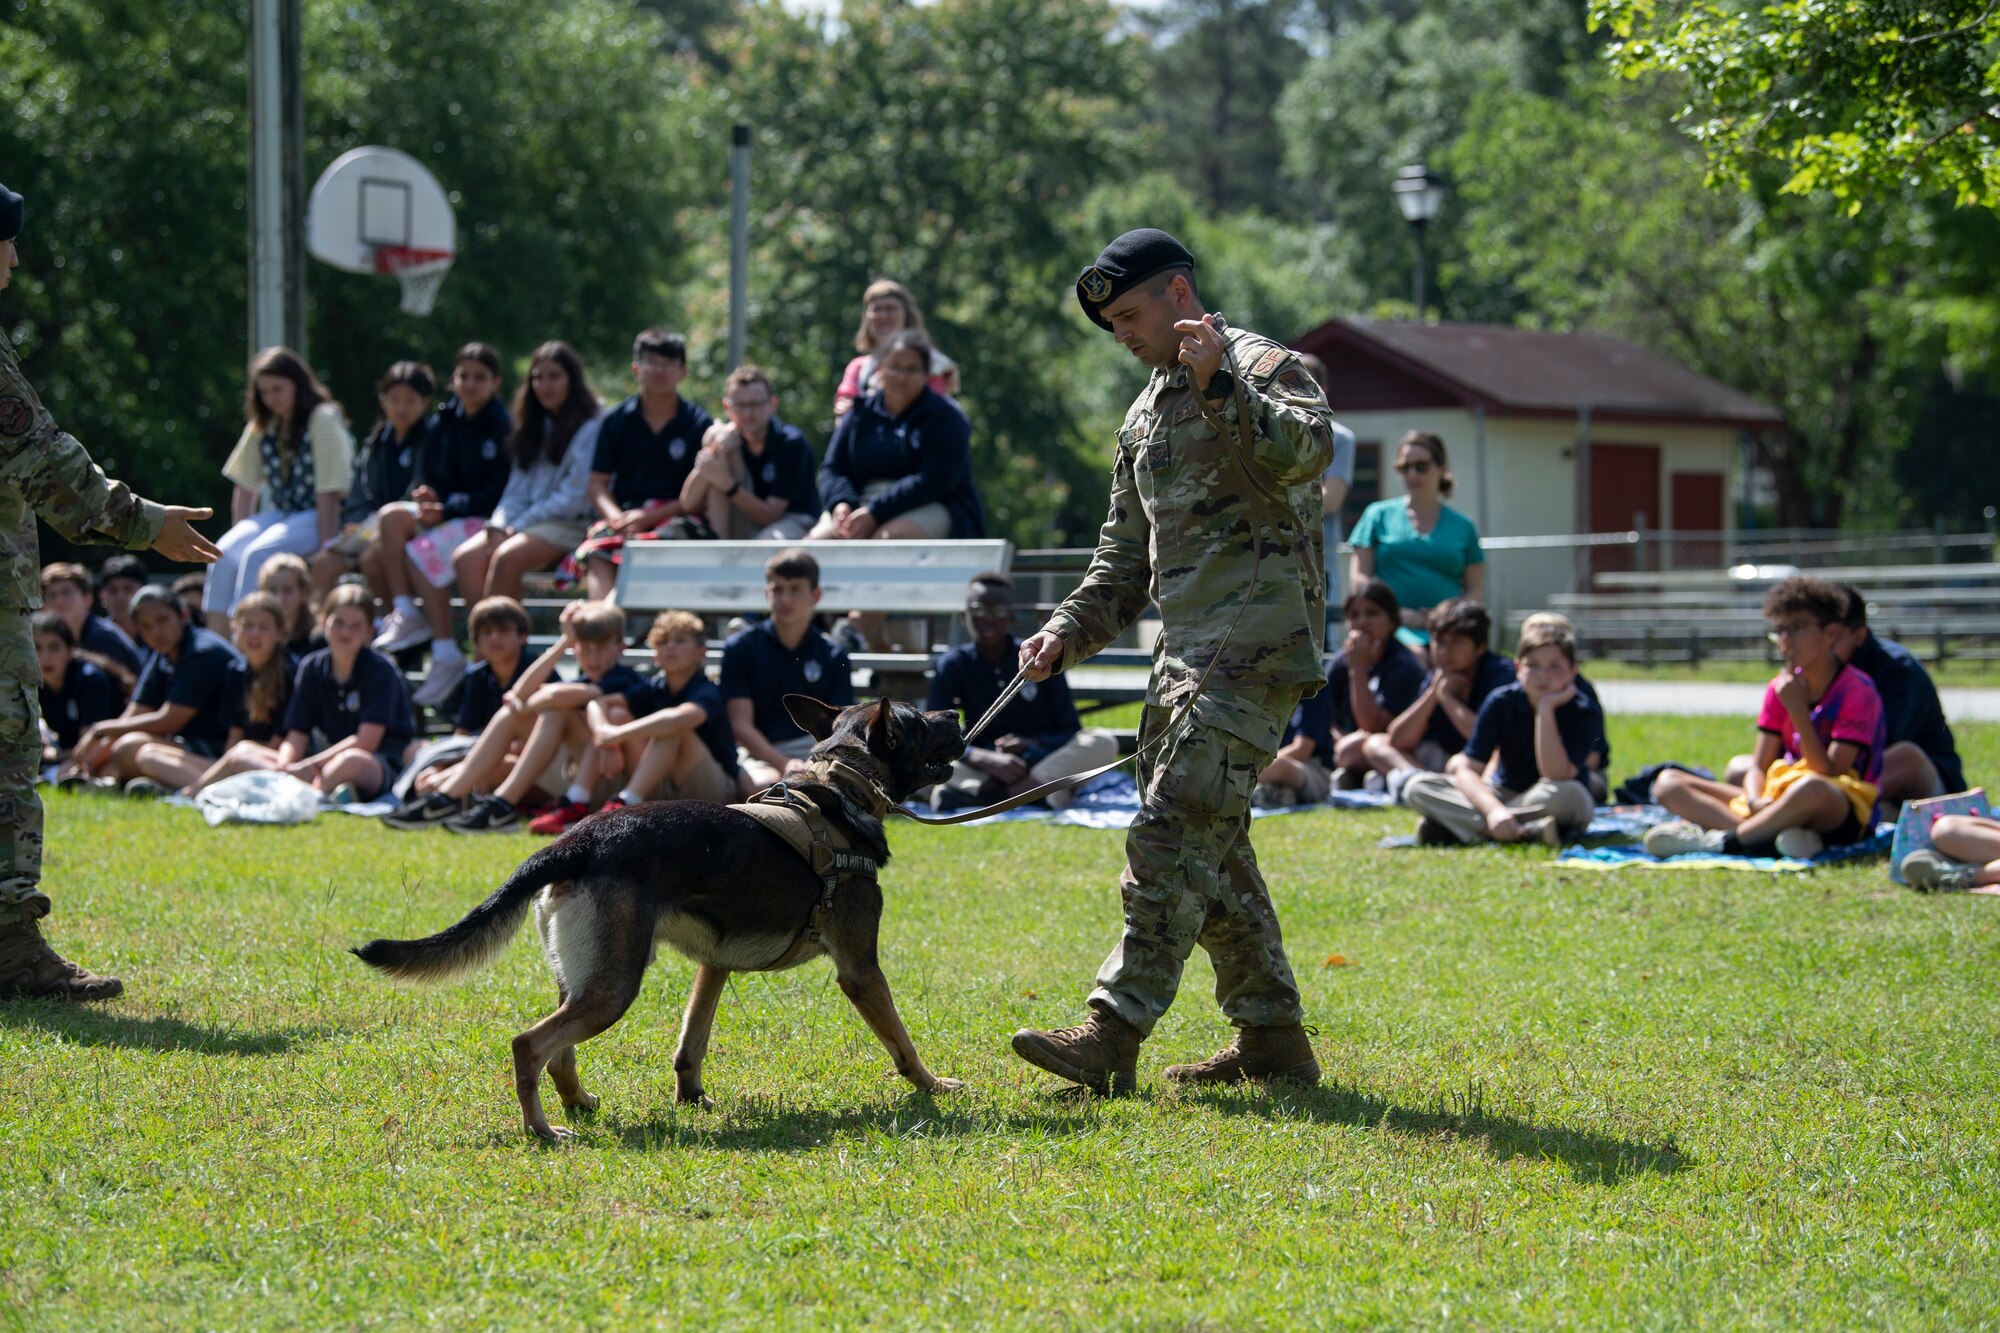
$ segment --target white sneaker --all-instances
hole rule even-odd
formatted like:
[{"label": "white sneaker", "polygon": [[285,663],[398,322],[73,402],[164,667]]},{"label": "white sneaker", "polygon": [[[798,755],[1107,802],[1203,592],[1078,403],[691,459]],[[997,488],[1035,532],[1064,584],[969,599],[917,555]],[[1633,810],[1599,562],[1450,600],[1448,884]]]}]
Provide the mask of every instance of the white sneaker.
[{"label": "white sneaker", "polygon": [[467,661],[462,655],[449,660],[434,663],[425,682],[412,696],[412,702],[418,706],[439,707],[446,701],[468,671]]},{"label": "white sneaker", "polygon": [[1659,858],[1708,851],[1720,851],[1724,835],[1723,831],[1706,829],[1685,820],[1673,820],[1648,830],[1643,837],[1643,846],[1649,854]]},{"label": "white sneaker", "polygon": [[392,654],[428,643],[432,637],[423,616],[407,613],[399,609],[392,609],[372,643],[373,649],[386,654]]},{"label": "white sneaker", "polygon": [[1794,827],[1782,831],[1776,838],[1776,849],[1781,857],[1798,860],[1810,860],[1824,849],[1824,839],[1819,833],[1808,828]]}]

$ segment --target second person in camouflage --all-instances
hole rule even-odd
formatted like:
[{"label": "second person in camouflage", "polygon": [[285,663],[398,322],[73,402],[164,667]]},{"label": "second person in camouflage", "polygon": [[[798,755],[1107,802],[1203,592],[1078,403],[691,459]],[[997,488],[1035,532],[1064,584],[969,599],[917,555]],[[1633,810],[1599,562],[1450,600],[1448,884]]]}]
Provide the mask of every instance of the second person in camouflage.
[{"label": "second person in camouflage", "polygon": [[[1123,935],[1100,969],[1087,1021],[1077,1028],[1016,1033],[1014,1051],[1041,1068],[1103,1093],[1124,1092],[1135,1082],[1137,1050],[1174,999],[1185,960],[1199,943],[1216,968],[1217,998],[1238,1036],[1211,1060],[1166,1071],[1175,1082],[1232,1082],[1247,1078],[1316,1082],[1320,1071],[1302,1026],[1298,991],[1248,835],[1250,794],[1298,700],[1323,685],[1324,582],[1318,480],[1332,456],[1333,423],[1322,394],[1290,350],[1205,312],[1195,285],[1193,256],[1165,232],[1148,229],[1121,235],[1079,279],[1077,296],[1087,314],[1153,371],[1120,430],[1107,520],[1084,582],[1020,650],[1021,667],[1035,681],[1089,658],[1127,629],[1153,600],[1164,622],[1141,730],[1141,812],[1128,833]],[[1153,743],[1213,663],[1206,686],[1181,733]]]}]

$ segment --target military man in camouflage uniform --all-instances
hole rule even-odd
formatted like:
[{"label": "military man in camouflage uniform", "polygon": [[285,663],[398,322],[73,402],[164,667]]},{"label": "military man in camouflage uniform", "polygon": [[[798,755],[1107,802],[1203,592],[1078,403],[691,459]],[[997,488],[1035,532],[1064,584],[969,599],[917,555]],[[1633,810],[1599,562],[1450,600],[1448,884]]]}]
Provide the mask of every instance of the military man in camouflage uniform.
[{"label": "military man in camouflage uniform", "polygon": [[[1318,482],[1332,455],[1333,421],[1318,387],[1287,348],[1205,313],[1195,286],[1193,257],[1167,233],[1148,229],[1122,235],[1080,276],[1076,292],[1085,312],[1153,371],[1120,430],[1107,519],[1085,580],[1020,651],[1021,667],[1036,681],[1089,658],[1130,627],[1151,600],[1161,607],[1162,631],[1140,732],[1142,810],[1128,833],[1123,935],[1100,969],[1085,1025],[1048,1032],[1024,1029],[1013,1038],[1016,1054],[1048,1071],[1107,1095],[1133,1086],[1138,1048],[1175,997],[1185,959],[1199,943],[1215,965],[1218,1002],[1238,1035],[1209,1061],[1167,1069],[1168,1079],[1196,1084],[1275,1079],[1314,1084],[1320,1071],[1300,1019],[1300,997],[1248,836],[1250,795],[1299,699],[1323,686],[1324,579]],[[1173,711],[1191,697],[1212,661],[1212,672],[1183,729],[1155,745]]]},{"label": "military man in camouflage uniform", "polygon": [[[77,441],[58,429],[24,377],[12,342],[0,331],[0,997],[40,997],[91,1000],[113,998],[123,990],[118,978],[95,976],[58,955],[42,938],[37,922],[51,910],[50,898],[41,890],[42,808],[34,787],[40,758],[38,666],[30,624],[30,613],[41,605],[36,515],[72,541],[111,541],[132,549],[151,548],[176,561],[213,561],[217,550],[189,525],[211,511],[162,506],[136,497],[125,485],[108,479]],[[9,285],[25,211],[22,197],[0,186],[0,291]]]}]

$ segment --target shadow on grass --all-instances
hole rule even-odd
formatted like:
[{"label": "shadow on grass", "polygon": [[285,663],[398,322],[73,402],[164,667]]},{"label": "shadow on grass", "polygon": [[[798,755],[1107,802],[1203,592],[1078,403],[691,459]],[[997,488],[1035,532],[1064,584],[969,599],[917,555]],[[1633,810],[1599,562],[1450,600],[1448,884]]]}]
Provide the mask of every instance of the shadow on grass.
[{"label": "shadow on grass", "polygon": [[1444,1135],[1482,1143],[1498,1161],[1523,1157],[1561,1162],[1579,1182],[1609,1184],[1640,1174],[1672,1175],[1693,1166],[1695,1160],[1678,1146],[1671,1135],[1658,1143],[1619,1138],[1564,1126],[1536,1123],[1531,1104],[1522,1115],[1487,1107],[1483,1091],[1475,1086],[1462,1093],[1441,1092],[1428,1107],[1403,1106],[1361,1089],[1331,1085],[1311,1089],[1273,1085],[1266,1091],[1210,1090],[1186,1092],[1183,1100],[1226,1115],[1248,1115],[1271,1119],[1300,1119],[1365,1128],[1382,1128],[1410,1135]]},{"label": "shadow on grass", "polygon": [[879,1133],[910,1141],[998,1133],[1038,1133],[1063,1138],[1097,1126],[1099,1118],[1093,1110],[1058,1106],[1042,1113],[994,1113],[990,1107],[961,1109],[950,1100],[913,1093],[896,1103],[823,1109],[754,1101],[709,1112],[692,1110],[655,1115],[634,1123],[621,1123],[611,1114],[598,1121],[628,1148],[644,1150],[691,1147],[772,1152],[811,1152],[833,1138]]},{"label": "shadow on grass", "polygon": [[48,1001],[0,1002],[0,1026],[40,1030],[68,1042],[88,1046],[115,1046],[138,1050],[186,1051],[207,1055],[258,1056],[278,1055],[319,1042],[332,1031],[322,1027],[280,1028],[262,1032],[243,1032],[224,1027],[195,1024],[168,1017],[133,1017],[99,1010],[87,1006]]}]

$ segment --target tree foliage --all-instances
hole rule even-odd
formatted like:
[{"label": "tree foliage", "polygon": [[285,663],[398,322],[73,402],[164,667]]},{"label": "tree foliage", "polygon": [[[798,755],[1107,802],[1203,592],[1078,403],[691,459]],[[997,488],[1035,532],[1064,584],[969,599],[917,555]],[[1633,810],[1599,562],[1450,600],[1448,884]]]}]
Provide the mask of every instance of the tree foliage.
[{"label": "tree foliage", "polygon": [[1752,6],[1697,0],[1591,0],[1591,22],[1615,35],[1611,56],[1627,75],[1669,72],[1682,76],[1689,98],[1679,118],[1706,149],[1718,176],[1742,183],[1761,162],[1781,164],[1786,193],[1827,193],[1858,213],[1866,200],[1898,195],[1907,187],[1950,194],[1960,205],[2000,205],[2000,7],[1989,0],[1779,0]]}]

